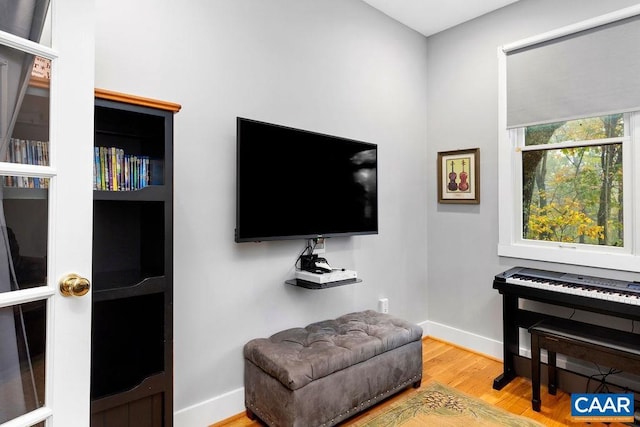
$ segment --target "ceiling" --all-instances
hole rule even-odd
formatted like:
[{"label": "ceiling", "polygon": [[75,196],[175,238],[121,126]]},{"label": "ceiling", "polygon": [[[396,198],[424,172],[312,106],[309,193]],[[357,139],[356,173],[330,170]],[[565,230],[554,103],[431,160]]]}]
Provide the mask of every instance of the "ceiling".
[{"label": "ceiling", "polygon": [[396,20],[426,36],[431,35],[510,4],[519,0],[362,0]]}]

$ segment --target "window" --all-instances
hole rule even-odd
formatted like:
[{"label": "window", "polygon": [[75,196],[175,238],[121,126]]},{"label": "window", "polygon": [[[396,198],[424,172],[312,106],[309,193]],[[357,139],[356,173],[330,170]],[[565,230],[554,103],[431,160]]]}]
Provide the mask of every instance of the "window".
[{"label": "window", "polygon": [[[633,7],[499,48],[500,74],[499,131],[499,236],[498,255],[503,256],[640,272],[640,175],[633,166],[640,164],[640,83],[628,73],[640,73],[636,47],[627,47],[627,37],[640,33],[640,7]],[[603,53],[612,51],[611,45],[619,46],[613,59]],[[595,62],[593,58],[607,58]]]},{"label": "window", "polygon": [[624,139],[624,114],[606,116],[526,127],[524,131],[524,140],[516,143],[521,147],[519,159],[522,171],[521,186],[522,208],[522,239],[544,241],[624,247],[624,232],[623,151],[628,139]]},{"label": "window", "polygon": [[531,259],[636,271],[640,271],[640,249],[635,242],[640,242],[640,230],[638,216],[640,209],[639,178],[632,165],[640,164],[640,113],[634,112],[516,128],[508,131],[506,151],[501,151],[500,170],[500,194],[506,195],[500,199],[500,233],[499,255]]}]

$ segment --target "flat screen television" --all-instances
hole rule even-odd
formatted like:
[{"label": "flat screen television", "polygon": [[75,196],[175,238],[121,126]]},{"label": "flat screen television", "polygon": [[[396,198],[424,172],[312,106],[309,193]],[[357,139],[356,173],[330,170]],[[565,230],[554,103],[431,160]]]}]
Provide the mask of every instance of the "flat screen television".
[{"label": "flat screen television", "polygon": [[310,238],[373,234],[378,234],[377,177],[377,145],[370,143],[237,117],[237,194],[235,242]]}]

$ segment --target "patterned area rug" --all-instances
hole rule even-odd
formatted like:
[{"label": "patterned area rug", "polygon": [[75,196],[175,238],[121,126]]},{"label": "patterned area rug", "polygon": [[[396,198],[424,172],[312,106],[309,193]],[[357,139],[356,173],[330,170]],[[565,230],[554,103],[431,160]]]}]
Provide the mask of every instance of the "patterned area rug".
[{"label": "patterned area rug", "polygon": [[355,425],[359,427],[386,427],[451,426],[455,427],[468,426],[503,426],[526,427],[542,427],[541,424],[525,417],[514,415],[454,389],[436,382],[431,382],[417,394],[393,405],[384,413]]}]

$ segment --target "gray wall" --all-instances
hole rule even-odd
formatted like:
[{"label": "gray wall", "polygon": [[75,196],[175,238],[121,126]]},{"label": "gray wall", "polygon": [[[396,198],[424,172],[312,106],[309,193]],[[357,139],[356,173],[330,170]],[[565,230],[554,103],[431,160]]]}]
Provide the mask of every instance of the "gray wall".
[{"label": "gray wall", "polygon": [[[283,328],[301,326],[356,310],[376,309],[379,297],[389,297],[391,313],[418,323],[427,320],[427,206],[426,85],[426,39],[358,0],[193,0],[186,2],[147,0],[97,0],[96,87],[181,103],[183,108],[175,117],[175,409],[183,415],[229,392],[237,403],[243,384],[242,345],[251,338],[267,336]],[[379,144],[379,235],[328,239],[326,256],[332,265],[357,270],[363,283],[317,292],[283,284],[293,275],[293,265],[305,242],[297,241],[234,244],[235,210],[235,116],[242,116]],[[244,411],[241,403],[221,404],[228,413],[211,414],[206,423]],[[316,173],[329,173],[319,165]],[[196,425],[195,421],[182,421],[184,425]]]},{"label": "gray wall", "polygon": [[500,46],[638,3],[630,0],[601,1],[595,0],[522,0],[497,11],[428,38],[427,73],[428,100],[427,133],[429,180],[435,181],[436,152],[461,148],[479,147],[481,160],[481,205],[438,205],[435,185],[427,185],[428,199],[428,278],[429,288],[428,313],[433,331],[446,338],[455,339],[465,345],[484,348],[479,341],[502,341],[501,300],[498,293],[491,288],[493,276],[515,265],[519,265],[608,277],[622,277],[623,273],[497,257],[498,225],[498,145],[498,81],[497,50]]}]

